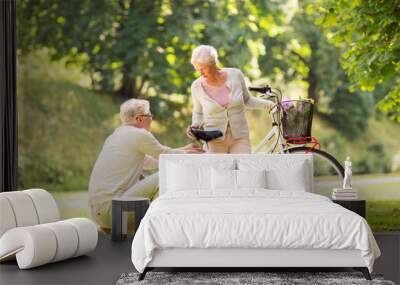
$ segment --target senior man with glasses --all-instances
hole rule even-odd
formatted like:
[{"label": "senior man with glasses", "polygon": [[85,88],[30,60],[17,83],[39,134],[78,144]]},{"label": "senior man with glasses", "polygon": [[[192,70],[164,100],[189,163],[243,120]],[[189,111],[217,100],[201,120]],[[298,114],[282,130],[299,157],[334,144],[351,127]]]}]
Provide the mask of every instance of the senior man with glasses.
[{"label": "senior man with glasses", "polygon": [[94,166],[90,179],[89,186],[89,202],[92,216],[104,231],[108,232],[111,226],[111,202],[113,197],[131,196],[138,197],[147,197],[152,199],[157,193],[158,189],[158,172],[141,180],[142,174],[144,169],[154,169],[158,167],[158,158],[161,153],[199,153],[203,152],[201,148],[192,144],[177,149],[173,149],[160,143],[152,134],[150,130],[152,119],[148,100],[130,99],[122,104],[120,108],[120,117],[122,123],[106,140]]}]

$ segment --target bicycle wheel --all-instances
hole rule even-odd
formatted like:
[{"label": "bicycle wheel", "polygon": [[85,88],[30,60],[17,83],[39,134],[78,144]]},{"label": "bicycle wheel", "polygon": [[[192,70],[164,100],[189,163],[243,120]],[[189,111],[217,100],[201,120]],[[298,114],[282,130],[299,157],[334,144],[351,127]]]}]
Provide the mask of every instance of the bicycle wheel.
[{"label": "bicycle wheel", "polygon": [[314,177],[314,192],[331,198],[333,188],[341,188],[342,186],[344,174],[344,169],[342,165],[330,154],[324,151],[304,146],[289,148],[287,152],[290,153],[313,153]]}]

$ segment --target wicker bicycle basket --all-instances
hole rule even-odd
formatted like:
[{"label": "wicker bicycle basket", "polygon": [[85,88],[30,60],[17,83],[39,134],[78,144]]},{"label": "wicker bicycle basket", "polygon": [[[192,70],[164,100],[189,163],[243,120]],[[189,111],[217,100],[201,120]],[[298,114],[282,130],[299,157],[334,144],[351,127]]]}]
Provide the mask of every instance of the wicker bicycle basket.
[{"label": "wicker bicycle basket", "polygon": [[282,122],[283,136],[287,141],[289,143],[297,144],[302,144],[311,140],[311,133],[313,113],[313,102],[310,100],[287,100],[281,102],[280,106],[282,113]]}]

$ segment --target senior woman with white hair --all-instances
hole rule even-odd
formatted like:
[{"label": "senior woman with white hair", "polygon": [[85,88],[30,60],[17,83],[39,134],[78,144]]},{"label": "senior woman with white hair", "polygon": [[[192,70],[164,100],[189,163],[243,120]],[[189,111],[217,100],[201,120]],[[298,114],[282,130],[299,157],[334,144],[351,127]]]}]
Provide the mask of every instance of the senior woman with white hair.
[{"label": "senior woman with white hair", "polygon": [[214,139],[208,143],[209,152],[214,153],[251,153],[251,147],[248,124],[245,114],[245,107],[250,108],[269,109],[275,104],[271,101],[262,99],[251,96],[248,91],[243,74],[240,69],[234,68],[218,68],[218,54],[214,47],[207,45],[200,45],[193,50],[191,62],[195,69],[200,72],[201,76],[192,83],[191,88],[193,106],[192,123],[188,128],[186,133],[189,138],[195,139],[190,127],[196,128],[204,123],[205,130],[220,130],[224,135],[220,138]]},{"label": "senior woman with white hair", "polygon": [[191,144],[181,148],[173,149],[167,146],[160,144],[156,138],[151,134],[150,129],[152,117],[148,100],[130,99],[123,103],[120,108],[121,125],[107,138],[99,155],[92,171],[89,183],[89,204],[91,208],[92,217],[100,226],[105,232],[109,232],[111,225],[111,202],[113,197],[144,197],[153,198],[156,194],[158,190],[158,172],[141,180],[143,169],[154,169],[158,167],[158,158],[161,153],[202,153],[201,149]]}]

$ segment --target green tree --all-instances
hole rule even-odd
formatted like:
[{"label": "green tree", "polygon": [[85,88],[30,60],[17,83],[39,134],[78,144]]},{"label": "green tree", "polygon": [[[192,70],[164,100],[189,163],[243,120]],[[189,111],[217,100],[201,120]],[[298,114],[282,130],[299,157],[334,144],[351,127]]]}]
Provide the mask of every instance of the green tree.
[{"label": "green tree", "polygon": [[330,114],[326,118],[332,125],[336,126],[339,132],[351,139],[356,139],[368,126],[368,119],[373,113],[374,98],[372,94],[370,93],[358,91],[350,92],[350,85],[344,73],[341,83],[336,89],[329,104],[330,110]]},{"label": "green tree", "polygon": [[302,4],[300,7],[287,25],[287,29],[282,33],[275,37],[267,35],[264,38],[264,43],[268,51],[260,60],[263,72],[268,75],[275,77],[283,74],[286,81],[300,80],[307,83],[307,89],[308,97],[314,100],[317,107],[321,97],[325,96],[332,97],[337,86],[337,81],[341,74],[341,69],[338,61],[339,55],[339,50],[327,41],[322,29],[314,24],[315,14],[312,10],[308,10]]},{"label": "green tree", "polygon": [[388,114],[391,119],[400,121],[400,7],[399,2],[395,0],[384,0],[372,1],[360,0],[356,1],[336,0],[320,1],[322,5],[320,11],[322,16],[318,22],[326,29],[327,34],[335,44],[343,50],[341,62],[348,74],[354,91],[357,87],[362,90],[373,91],[380,83],[386,87],[380,90],[389,89],[378,104],[379,108]]},{"label": "green tree", "polygon": [[316,109],[320,116],[329,122],[348,138],[354,139],[368,127],[368,117],[372,114],[371,109],[373,108],[371,96],[364,96],[363,92],[350,93],[350,85],[343,69],[340,64],[340,49],[328,41],[323,29],[315,24],[318,14],[313,4],[304,1],[299,6],[294,15],[286,25],[284,32],[273,36],[266,34],[263,41],[266,48],[265,55],[260,57],[260,63],[263,73],[274,78],[282,75],[287,83],[293,80],[306,82],[308,97],[314,100]]},{"label": "green tree", "polygon": [[[212,44],[218,48],[222,58],[222,63],[245,68],[252,56],[247,42],[257,36],[253,28],[255,19],[249,16],[258,9],[252,1],[236,0],[213,1],[187,0],[176,1],[172,0],[72,0],[68,1],[60,0],[19,0],[18,5],[18,36],[19,47],[22,53],[38,47],[50,47],[54,59],[67,57],[72,61],[80,62],[86,71],[90,72],[94,88],[106,91],[117,91],[125,97],[137,97],[146,95],[151,91],[159,93],[186,93],[194,76],[194,70],[190,63],[191,50],[197,45],[203,43]],[[275,6],[268,1],[258,1],[257,5],[266,13]]]}]

